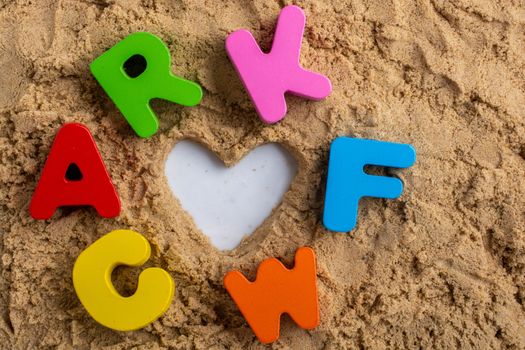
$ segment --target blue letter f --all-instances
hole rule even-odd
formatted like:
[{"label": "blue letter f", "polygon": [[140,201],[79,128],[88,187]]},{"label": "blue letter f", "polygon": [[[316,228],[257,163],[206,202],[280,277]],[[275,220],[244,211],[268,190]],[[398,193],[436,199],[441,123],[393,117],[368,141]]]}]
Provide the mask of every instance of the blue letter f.
[{"label": "blue letter f", "polygon": [[364,165],[374,165],[387,167],[406,168],[413,165],[416,157],[414,149],[411,145],[344,137],[339,137],[332,142],[330,153],[323,222],[325,227],[332,231],[345,232],[351,231],[356,225],[358,210],[358,203],[361,197],[367,196],[385,198],[397,198],[402,194],[403,184],[399,179],[391,177],[367,175],[364,171]]}]

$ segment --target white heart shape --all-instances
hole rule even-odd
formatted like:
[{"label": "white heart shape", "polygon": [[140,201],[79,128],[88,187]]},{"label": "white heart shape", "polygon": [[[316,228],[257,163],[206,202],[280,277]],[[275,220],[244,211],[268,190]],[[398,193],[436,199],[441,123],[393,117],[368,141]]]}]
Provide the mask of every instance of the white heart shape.
[{"label": "white heart shape", "polygon": [[252,233],[281,201],[297,171],[297,165],[295,160],[286,149],[275,143],[265,144],[254,149],[234,166],[229,168],[212,153],[199,144],[188,140],[183,140],[175,145],[167,158],[165,170],[169,185],[183,207],[193,218],[197,226],[219,250],[228,250],[237,247],[244,236]]}]

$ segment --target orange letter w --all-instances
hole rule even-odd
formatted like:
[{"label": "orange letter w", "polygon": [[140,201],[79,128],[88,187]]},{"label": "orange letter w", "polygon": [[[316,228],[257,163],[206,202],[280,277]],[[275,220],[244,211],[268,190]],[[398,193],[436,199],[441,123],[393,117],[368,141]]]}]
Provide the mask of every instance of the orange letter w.
[{"label": "orange letter w", "polygon": [[280,319],[281,313],[287,313],[302,329],[313,329],[319,324],[319,315],[316,282],[316,270],[315,253],[311,248],[302,247],[297,250],[295,258],[295,267],[289,271],[279,260],[272,258],[264,261],[259,265],[255,282],[250,282],[238,271],[229,272],[224,279],[224,285],[259,340],[263,343],[271,343],[279,338]]}]

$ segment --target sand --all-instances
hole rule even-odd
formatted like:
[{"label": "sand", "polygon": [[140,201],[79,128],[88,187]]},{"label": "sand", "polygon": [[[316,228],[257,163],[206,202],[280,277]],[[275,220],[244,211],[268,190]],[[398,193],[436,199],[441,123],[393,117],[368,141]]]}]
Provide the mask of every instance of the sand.
[{"label": "sand", "polygon": [[[268,50],[279,9],[289,1],[112,0],[4,1],[0,3],[0,347],[5,349],[48,348],[68,349],[107,348],[243,349],[262,348],[222,286],[222,278],[228,270],[239,269],[252,278],[260,261],[276,256],[289,265],[298,246],[310,245],[317,254],[321,324],[313,331],[303,331],[285,316],[275,349],[410,348],[525,348],[525,7],[521,1],[407,0],[297,1],[308,15],[301,58],[303,67],[327,74],[334,86],[333,93],[321,103],[289,97],[287,118],[273,126],[262,125],[224,50],[226,34],[244,26]],[[235,250],[223,254],[212,246],[170,192],[163,169],[166,156],[177,141],[188,138],[200,141],[231,166],[259,144],[281,142],[298,160],[298,172],[283,200],[266,221]],[[175,300],[163,317],[140,331],[117,333],[95,323],[80,304],[72,287],[71,272],[76,257],[88,244],[116,228],[137,230],[153,244],[153,257],[147,265],[166,268],[177,282]],[[161,37],[169,45],[175,74],[201,83],[205,95],[200,105],[190,109],[159,100],[152,103],[161,123],[158,134],[148,139],[138,138],[91,75],[88,63],[121,39],[135,31],[149,31]],[[403,180],[406,189],[398,200],[366,199],[361,202],[357,228],[349,234],[326,232],[321,222],[329,145],[335,137],[343,135],[414,144],[419,159],[411,169],[387,171]],[[117,219],[101,219],[93,209],[62,209],[49,221],[35,221],[29,217],[28,206],[53,138],[62,123],[75,121],[85,123],[93,133],[122,202],[123,211]],[[123,294],[132,294],[139,269],[121,268],[115,272],[116,285]]]}]

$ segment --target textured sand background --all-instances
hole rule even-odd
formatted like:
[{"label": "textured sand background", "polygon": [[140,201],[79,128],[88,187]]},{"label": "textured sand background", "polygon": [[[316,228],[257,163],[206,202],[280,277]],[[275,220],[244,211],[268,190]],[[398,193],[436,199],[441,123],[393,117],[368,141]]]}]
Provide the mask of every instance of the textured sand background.
[{"label": "textured sand background", "polygon": [[[406,348],[525,348],[525,4],[521,1],[372,0],[295,2],[308,14],[301,61],[304,67],[325,73],[332,81],[335,91],[322,103],[289,98],[289,112],[284,121],[274,126],[262,125],[223,49],[226,35],[237,28],[248,28],[268,50],[279,9],[289,1],[115,0],[72,1],[2,0],[0,8],[0,348],[165,348],[262,348],[221,285],[224,273],[237,267],[252,277],[259,262],[274,255],[291,264],[296,247],[310,244],[317,253],[321,324],[315,331],[302,331],[285,317],[275,349]],[[184,137],[198,139],[231,166],[256,145],[271,141],[283,143],[298,161],[299,170],[284,200],[263,225],[237,249],[225,255],[213,248],[171,194],[162,168],[171,146]],[[99,237],[116,228],[133,229],[145,235],[155,247],[151,263],[169,270],[177,284],[175,301],[163,317],[143,330],[129,333],[114,332],[96,324],[82,308],[72,288],[71,269],[78,254]],[[149,31],[160,36],[170,46],[175,74],[199,82],[206,92],[199,107],[185,108],[159,101],[153,102],[161,123],[159,133],[146,141],[137,137],[89,73],[88,63],[125,36],[136,31]],[[361,203],[357,229],[350,234],[328,233],[321,224],[328,151],[331,140],[341,134],[414,144],[419,156],[415,167],[395,173],[406,183],[405,194],[398,200],[365,199]],[[118,220],[101,219],[93,209],[63,209],[49,221],[34,221],[28,214],[29,202],[55,134],[62,123],[75,121],[89,125],[124,205]],[[121,293],[132,293],[138,270],[121,268],[115,275]]]}]

